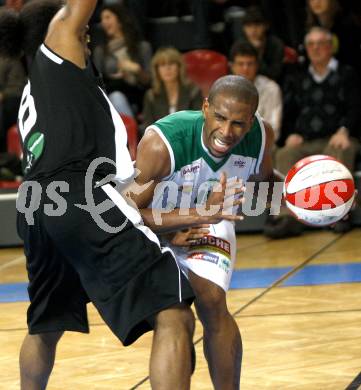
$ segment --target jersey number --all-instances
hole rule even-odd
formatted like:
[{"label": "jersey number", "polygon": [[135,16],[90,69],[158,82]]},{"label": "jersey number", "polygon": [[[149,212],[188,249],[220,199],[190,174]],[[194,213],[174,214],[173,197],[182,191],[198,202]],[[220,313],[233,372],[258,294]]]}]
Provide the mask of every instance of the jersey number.
[{"label": "jersey number", "polygon": [[26,137],[29,133],[35,124],[37,119],[37,114],[34,99],[30,92],[31,92],[31,87],[29,80],[23,91],[18,117],[18,122],[19,130],[24,143]]}]

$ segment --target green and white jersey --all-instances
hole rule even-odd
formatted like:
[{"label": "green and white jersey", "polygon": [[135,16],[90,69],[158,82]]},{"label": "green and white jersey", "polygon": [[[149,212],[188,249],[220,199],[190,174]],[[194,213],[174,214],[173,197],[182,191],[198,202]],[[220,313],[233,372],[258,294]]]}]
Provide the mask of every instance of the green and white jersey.
[{"label": "green and white jersey", "polygon": [[[260,165],[263,158],[265,143],[265,130],[261,117],[256,113],[255,120],[250,130],[236,147],[228,154],[222,158],[213,157],[204,145],[202,136],[204,121],[202,111],[180,111],[162,118],[146,129],[155,130],[167,146],[171,162],[171,168],[170,175],[162,180],[178,185],[178,196],[168,196],[167,207],[182,207],[182,196],[186,195],[190,196],[187,206],[193,207],[197,203],[201,203],[205,201],[212,183],[219,180],[222,172],[226,172],[228,180],[235,178],[242,179],[245,184],[251,175],[259,173]],[[153,208],[164,208],[164,194],[159,198],[155,197],[152,204]]]}]

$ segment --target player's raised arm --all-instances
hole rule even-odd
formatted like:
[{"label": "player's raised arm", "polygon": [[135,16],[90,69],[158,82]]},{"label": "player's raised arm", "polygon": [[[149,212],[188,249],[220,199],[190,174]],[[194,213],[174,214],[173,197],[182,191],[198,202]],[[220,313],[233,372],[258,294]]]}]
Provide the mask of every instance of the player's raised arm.
[{"label": "player's raised arm", "polygon": [[86,64],[87,46],[88,37],[87,32],[88,28],[87,25],[97,3],[97,0],[67,0],[66,3],[56,15],[50,24],[46,38],[45,43],[49,48],[62,57],[72,62],[79,67],[84,68]]}]

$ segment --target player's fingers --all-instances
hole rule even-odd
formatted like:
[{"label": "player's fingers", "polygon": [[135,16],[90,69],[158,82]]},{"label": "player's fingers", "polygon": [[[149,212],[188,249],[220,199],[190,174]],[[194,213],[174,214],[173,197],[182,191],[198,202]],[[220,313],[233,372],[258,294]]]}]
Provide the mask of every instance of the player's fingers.
[{"label": "player's fingers", "polygon": [[187,238],[188,243],[189,242],[193,242],[202,238],[208,234],[192,234],[191,236]]},{"label": "player's fingers", "polygon": [[242,191],[245,191],[246,187],[244,186],[243,181],[239,180],[241,181],[228,182],[226,187],[227,191],[235,189],[242,189]]},{"label": "player's fingers", "polygon": [[230,221],[239,221],[244,219],[244,217],[240,215],[222,215],[222,219]]},{"label": "player's fingers", "polygon": [[227,177],[226,172],[223,171],[221,174],[219,182],[222,186],[222,187],[224,186],[225,187],[227,183]]},{"label": "player's fingers", "polygon": [[205,228],[198,228],[196,229],[192,229],[190,233],[190,236],[197,234],[207,234],[209,233],[209,229]]},{"label": "player's fingers", "polygon": [[244,203],[245,202],[245,198],[239,198],[237,199],[229,199],[224,201],[223,205],[223,209],[233,208],[234,206],[238,206]]}]

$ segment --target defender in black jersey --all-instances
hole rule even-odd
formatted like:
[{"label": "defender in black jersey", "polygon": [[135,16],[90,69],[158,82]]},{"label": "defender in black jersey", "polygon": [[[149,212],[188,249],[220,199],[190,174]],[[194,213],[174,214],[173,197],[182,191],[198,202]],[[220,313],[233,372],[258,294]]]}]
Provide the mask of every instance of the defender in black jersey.
[{"label": "defender in black jersey", "polygon": [[[94,221],[94,216],[84,206],[88,201],[84,182],[85,174],[91,161],[100,157],[110,159],[96,167],[92,185],[113,174],[116,182],[125,184],[134,178],[134,169],[126,145],[126,131],[120,118],[97,83],[91,66],[86,65],[86,25],[96,5],[96,0],[68,0],[52,20],[44,42],[37,51],[32,63],[29,80],[24,90],[19,112],[19,129],[23,143],[25,183],[36,181],[42,188],[39,207],[35,212],[32,225],[23,213],[18,213],[18,231],[23,238],[28,270],[30,306],[28,310],[29,333],[25,339],[20,353],[21,389],[45,389],[54,362],[56,346],[64,331],[89,332],[85,303],[92,301],[107,324],[124,345],[130,344],[148,330],[155,329],[150,375],[152,387],[166,389],[188,389],[190,384],[191,362],[191,340],[194,328],[194,318],[189,306],[193,299],[193,292],[169,250],[160,248],[158,240],[150,230],[142,225],[140,216],[110,184],[92,186],[91,195],[96,205],[114,203],[100,216],[107,227],[121,227],[117,233],[109,232]],[[60,185],[67,212],[50,217],[47,211],[54,202],[47,191]],[[41,9],[41,1],[25,6],[23,22],[30,19],[34,25],[39,20],[31,13]]]}]

